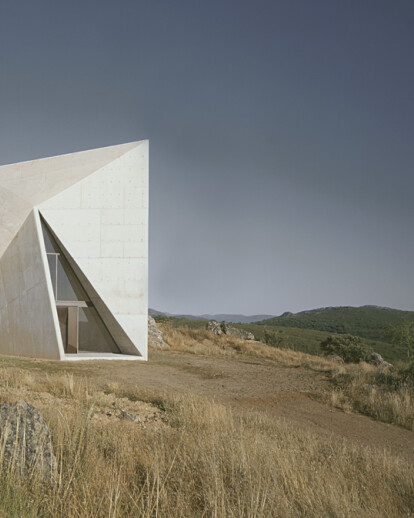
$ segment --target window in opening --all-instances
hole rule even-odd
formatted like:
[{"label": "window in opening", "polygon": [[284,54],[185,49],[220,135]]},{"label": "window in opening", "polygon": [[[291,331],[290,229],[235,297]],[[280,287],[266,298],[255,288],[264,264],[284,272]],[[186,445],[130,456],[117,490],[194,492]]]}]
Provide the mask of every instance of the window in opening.
[{"label": "window in opening", "polygon": [[[62,338],[66,352],[97,352],[120,353],[120,351],[82,285],[62,251],[56,239],[43,219],[41,219],[42,229],[53,289],[55,299],[58,309]],[[67,311],[71,307],[77,307],[76,324],[71,324],[76,326],[76,346],[72,345],[74,333],[70,333],[70,315],[74,314],[73,310]],[[71,334],[71,339],[67,338]]]}]

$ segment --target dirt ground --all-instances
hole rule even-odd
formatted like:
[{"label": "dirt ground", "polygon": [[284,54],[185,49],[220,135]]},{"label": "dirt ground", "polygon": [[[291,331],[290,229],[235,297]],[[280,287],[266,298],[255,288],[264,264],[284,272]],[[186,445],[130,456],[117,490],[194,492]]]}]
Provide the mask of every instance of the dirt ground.
[{"label": "dirt ground", "polygon": [[148,363],[134,362],[76,362],[76,364],[55,364],[57,369],[71,371],[89,378],[93,378],[94,382],[103,386],[113,383],[126,388],[136,388],[179,393],[192,393],[213,398],[231,407],[235,413],[246,412],[261,412],[292,425],[320,434],[361,444],[382,450],[387,449],[394,454],[414,462],[414,433],[399,427],[375,421],[366,416],[344,412],[322,403],[320,395],[329,388],[329,380],[322,374],[307,369],[281,366],[272,361],[256,359],[252,360],[221,357],[211,357],[172,352],[152,352]]}]

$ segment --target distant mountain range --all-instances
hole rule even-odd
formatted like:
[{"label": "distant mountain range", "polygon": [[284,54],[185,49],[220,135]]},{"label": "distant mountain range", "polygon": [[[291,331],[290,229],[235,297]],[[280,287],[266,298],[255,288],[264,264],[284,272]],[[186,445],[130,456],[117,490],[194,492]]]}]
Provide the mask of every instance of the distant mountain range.
[{"label": "distant mountain range", "polygon": [[208,314],[198,315],[178,314],[174,314],[163,312],[150,308],[149,309],[149,314],[154,317],[155,316],[163,316],[179,318],[185,318],[191,320],[203,320],[207,321],[211,320],[215,320],[220,322],[223,321],[234,323],[253,323],[267,319],[273,318],[275,315],[254,315],[250,316],[235,314]]}]

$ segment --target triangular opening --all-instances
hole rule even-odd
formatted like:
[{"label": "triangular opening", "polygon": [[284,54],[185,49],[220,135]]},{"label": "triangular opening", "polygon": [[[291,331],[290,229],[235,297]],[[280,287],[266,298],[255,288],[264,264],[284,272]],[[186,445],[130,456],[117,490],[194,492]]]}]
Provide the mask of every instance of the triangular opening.
[{"label": "triangular opening", "polygon": [[66,354],[86,353],[107,353],[122,354],[93,304],[90,298],[69,263],[58,240],[42,217],[40,218],[53,290],[62,337],[64,348]]}]

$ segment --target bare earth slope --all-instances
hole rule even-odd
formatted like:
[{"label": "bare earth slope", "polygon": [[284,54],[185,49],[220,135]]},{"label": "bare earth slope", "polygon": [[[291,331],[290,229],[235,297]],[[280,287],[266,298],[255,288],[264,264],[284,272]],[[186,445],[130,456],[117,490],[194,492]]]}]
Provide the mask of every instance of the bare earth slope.
[{"label": "bare earth slope", "polygon": [[414,432],[392,425],[386,424],[358,414],[345,413],[322,403],[319,395],[328,389],[330,383],[323,373],[319,373],[299,367],[286,367],[269,360],[256,359],[252,360],[221,357],[197,356],[190,354],[174,352],[152,352],[149,363],[127,362],[102,362],[65,365],[55,364],[55,368],[72,371],[85,375],[103,386],[109,383],[116,383],[127,388],[155,389],[168,392],[183,393],[191,392],[213,398],[232,407],[235,413],[250,411],[258,411],[293,424],[303,429],[346,440],[382,450],[389,449],[393,454],[414,462]]}]

